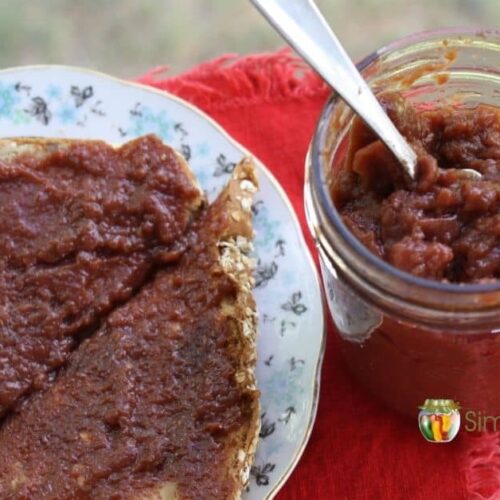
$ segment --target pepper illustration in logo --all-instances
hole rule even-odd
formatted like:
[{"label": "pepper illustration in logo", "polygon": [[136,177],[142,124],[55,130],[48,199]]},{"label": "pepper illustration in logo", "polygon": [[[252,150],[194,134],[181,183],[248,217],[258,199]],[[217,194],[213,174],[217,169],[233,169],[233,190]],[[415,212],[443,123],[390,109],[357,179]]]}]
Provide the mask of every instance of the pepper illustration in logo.
[{"label": "pepper illustration in logo", "polygon": [[452,400],[446,399],[426,399],[424,403],[420,408],[419,416],[418,417],[420,430],[425,439],[430,442],[444,443],[452,441],[456,436],[460,427],[460,420],[459,405]]}]

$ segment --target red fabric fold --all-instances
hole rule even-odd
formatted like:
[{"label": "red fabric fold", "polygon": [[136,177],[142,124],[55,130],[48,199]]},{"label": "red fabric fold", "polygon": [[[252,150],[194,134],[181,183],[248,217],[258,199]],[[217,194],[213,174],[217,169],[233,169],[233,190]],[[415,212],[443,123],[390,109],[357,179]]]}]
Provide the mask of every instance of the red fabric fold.
[{"label": "red fabric fold", "polygon": [[[414,420],[405,418],[382,406],[362,390],[349,375],[340,357],[333,328],[330,321],[324,364],[322,372],[319,411],[310,442],[297,468],[279,495],[278,499],[459,499],[473,497],[467,493],[466,478],[471,478],[465,469],[470,460],[470,439],[462,433],[453,443],[443,445],[427,443],[419,433],[416,415]],[[310,248],[314,252],[305,224],[303,205],[304,159],[318,118],[329,92],[323,82],[287,50],[275,53],[239,58],[230,54],[201,65],[179,76],[168,78],[164,68],[158,68],[139,78],[140,82],[174,93],[199,107],[223,126],[231,135],[265,163],[281,182],[298,214]]]}]

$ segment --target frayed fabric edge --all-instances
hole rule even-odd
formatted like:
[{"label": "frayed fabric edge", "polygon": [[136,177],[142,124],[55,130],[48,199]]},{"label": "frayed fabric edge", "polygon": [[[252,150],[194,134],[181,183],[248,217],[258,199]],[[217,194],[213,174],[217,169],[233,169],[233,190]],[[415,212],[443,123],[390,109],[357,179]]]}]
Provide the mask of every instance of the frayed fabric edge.
[{"label": "frayed fabric edge", "polygon": [[469,437],[469,448],[466,455],[465,472],[465,480],[469,500],[496,500],[500,499],[500,433],[494,432]]},{"label": "frayed fabric edge", "polygon": [[234,54],[227,54],[197,66],[191,70],[174,77],[166,77],[167,66],[158,67],[139,77],[135,81],[170,92],[188,100],[197,106],[213,109],[233,108],[252,105],[263,102],[278,102],[286,100],[320,97],[326,98],[331,91],[319,76],[313,71],[297,56],[288,49],[282,49],[275,52],[241,57]]}]

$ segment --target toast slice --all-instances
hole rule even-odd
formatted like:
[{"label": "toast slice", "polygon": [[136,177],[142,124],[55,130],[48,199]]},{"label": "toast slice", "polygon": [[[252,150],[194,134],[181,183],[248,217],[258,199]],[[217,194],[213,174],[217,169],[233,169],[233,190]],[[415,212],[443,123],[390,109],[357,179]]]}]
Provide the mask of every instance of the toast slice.
[{"label": "toast slice", "polygon": [[227,187],[193,226],[188,238],[190,247],[178,264],[157,272],[155,279],[126,304],[112,312],[96,334],[82,343],[72,355],[67,366],[49,388],[32,396],[19,414],[11,416],[0,430],[0,496],[12,498],[71,498],[216,499],[238,499],[247,479],[259,432],[259,403],[254,374],[256,351],[256,316],[252,288],[252,261],[247,254],[252,249],[251,200],[257,184],[251,160],[245,160],[237,166]]},{"label": "toast slice", "polygon": [[82,337],[88,335],[113,308],[127,300],[147,279],[158,262],[179,260],[182,250],[183,235],[203,205],[203,196],[184,159],[154,136],[145,136],[115,149],[100,141],[37,139],[0,139],[0,360],[0,417],[17,406],[25,396],[49,384],[55,370],[63,365]]}]

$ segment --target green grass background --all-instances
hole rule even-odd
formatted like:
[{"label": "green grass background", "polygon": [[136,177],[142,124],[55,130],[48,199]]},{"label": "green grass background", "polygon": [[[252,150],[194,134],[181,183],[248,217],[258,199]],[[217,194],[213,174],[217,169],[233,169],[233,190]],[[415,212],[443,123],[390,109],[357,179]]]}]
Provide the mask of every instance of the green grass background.
[{"label": "green grass background", "polygon": [[[0,0],[0,66],[5,67],[28,64],[59,63],[90,67],[121,76],[131,77],[140,74],[153,66],[169,64],[173,73],[180,72],[199,62],[227,52],[244,54],[272,50],[284,44],[253,8],[248,0]],[[353,58],[358,59],[387,42],[413,32],[432,28],[469,25],[493,27],[500,22],[500,0],[317,0],[318,4]]]}]

